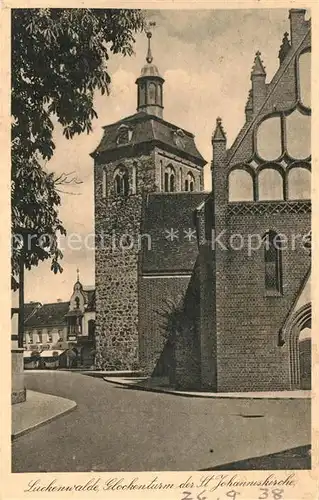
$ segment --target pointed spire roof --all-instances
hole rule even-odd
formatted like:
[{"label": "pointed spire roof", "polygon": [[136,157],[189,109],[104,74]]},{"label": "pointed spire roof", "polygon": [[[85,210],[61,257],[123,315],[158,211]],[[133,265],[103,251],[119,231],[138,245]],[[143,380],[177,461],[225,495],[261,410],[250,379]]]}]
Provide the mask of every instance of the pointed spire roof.
[{"label": "pointed spire roof", "polygon": [[260,51],[257,51],[255,56],[254,63],[252,69],[251,76],[266,76],[266,73],[265,68],[263,64],[263,62],[260,57],[261,55]]},{"label": "pointed spire roof", "polygon": [[278,56],[281,64],[285,58],[291,47],[291,44],[288,38],[288,32],[285,32],[283,37],[282,44],[281,44]]},{"label": "pointed spire roof", "polygon": [[226,142],[226,135],[223,128],[222,124],[222,120],[219,116],[216,120],[216,127],[212,138],[213,142]]}]

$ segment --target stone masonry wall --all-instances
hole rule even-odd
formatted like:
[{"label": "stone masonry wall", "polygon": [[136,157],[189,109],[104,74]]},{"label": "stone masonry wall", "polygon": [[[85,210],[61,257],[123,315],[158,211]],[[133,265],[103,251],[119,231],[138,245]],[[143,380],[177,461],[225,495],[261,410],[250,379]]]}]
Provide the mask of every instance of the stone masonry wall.
[{"label": "stone masonry wall", "polygon": [[[152,154],[145,154],[138,157],[109,161],[105,158],[103,163],[95,165],[95,220],[97,240],[96,248],[96,331],[97,353],[96,362],[98,368],[107,369],[137,369],[139,365],[138,340],[138,288],[140,232],[143,198],[146,192],[154,190],[155,180],[154,159]],[[120,164],[128,168],[131,185],[133,162],[137,169],[137,194],[126,196],[114,196],[113,187],[113,172]],[[103,168],[105,168],[107,179],[107,191],[105,200],[102,195]],[[104,244],[100,239],[104,233]]]}]

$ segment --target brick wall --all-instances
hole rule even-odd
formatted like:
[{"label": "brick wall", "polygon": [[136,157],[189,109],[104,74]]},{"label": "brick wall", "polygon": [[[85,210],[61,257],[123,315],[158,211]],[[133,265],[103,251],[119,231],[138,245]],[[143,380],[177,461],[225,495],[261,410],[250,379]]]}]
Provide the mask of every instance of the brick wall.
[{"label": "brick wall", "polygon": [[184,296],[183,304],[179,312],[176,328],[175,347],[175,388],[180,389],[198,390],[201,386],[201,348],[199,324],[200,314],[199,271],[198,260],[194,267],[193,273]]},{"label": "brick wall", "polygon": [[[285,320],[295,299],[298,295],[301,284],[310,266],[310,258],[299,242],[295,250],[290,248],[282,251],[283,295],[270,297],[265,295],[264,264],[263,247],[252,252],[252,256],[248,255],[247,246],[241,250],[229,249],[220,255],[227,272],[220,279],[217,307],[219,312],[218,357],[218,391],[251,390],[286,390],[290,388],[289,369],[289,354],[287,344],[279,348],[278,343],[279,331]],[[258,234],[262,236],[270,229],[275,229],[279,233],[286,234],[291,242],[294,234],[304,234],[310,227],[310,214],[285,213],[280,215],[264,216],[249,215],[243,216],[231,216],[227,221],[227,232],[224,238],[226,242],[230,234],[241,234],[244,238],[251,234]]]},{"label": "brick wall", "polygon": [[[262,236],[270,229],[286,235],[291,244],[292,235],[308,233],[311,226],[311,216],[309,211],[292,202],[280,206],[279,201],[277,212],[271,209],[272,202],[268,202],[270,208],[262,211],[254,210],[246,213],[230,209],[228,201],[228,175],[231,168],[243,162],[260,161],[255,149],[256,142],[255,138],[256,128],[264,116],[275,111],[292,110],[298,98],[297,62],[300,53],[310,45],[310,35],[299,47],[295,38],[292,51],[289,52],[278,73],[270,85],[273,89],[256,120],[246,124],[246,135],[239,136],[240,140],[235,141],[235,147],[226,152],[226,143],[222,141],[213,142],[213,184],[214,214],[212,228],[216,235],[223,233],[222,241],[226,244],[226,250],[217,245],[214,254],[216,266],[216,274],[212,286],[213,293],[216,297],[217,365],[217,391],[252,391],[285,390],[290,389],[289,357],[288,344],[278,347],[278,334],[300,290],[301,285],[310,265],[310,257],[299,242],[294,249],[282,250],[283,288],[282,296],[265,296],[264,260],[263,247],[249,255],[246,243],[241,251],[230,248],[229,239],[232,235],[239,234],[247,241],[248,235],[257,234]],[[294,160],[285,156],[286,169]],[[305,36],[305,25],[298,31]],[[212,299],[206,294],[207,302]],[[303,39],[299,36],[298,43]]]},{"label": "brick wall", "polygon": [[[169,316],[180,303],[183,299],[190,280],[189,276],[181,277],[151,277],[141,276],[139,280],[139,319],[140,341],[140,357],[141,367],[145,373],[151,375],[155,369],[158,376],[167,374],[167,359],[161,357],[167,340],[167,331],[169,320]],[[170,352],[165,352],[169,358]],[[157,366],[160,362],[161,366]]]}]

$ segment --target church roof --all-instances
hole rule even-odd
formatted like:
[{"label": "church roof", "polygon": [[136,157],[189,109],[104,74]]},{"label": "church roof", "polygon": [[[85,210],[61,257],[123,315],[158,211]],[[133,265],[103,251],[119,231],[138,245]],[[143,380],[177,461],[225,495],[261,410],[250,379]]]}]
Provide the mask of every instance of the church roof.
[{"label": "church roof", "polygon": [[155,77],[160,78],[163,80],[156,65],[152,63],[147,63],[142,67],[140,76],[139,78],[151,77]]},{"label": "church roof", "polygon": [[223,128],[222,121],[220,117],[218,117],[216,121],[216,127],[213,136],[213,141],[215,142],[219,141],[226,142],[226,135]]},{"label": "church roof", "polygon": [[142,273],[162,274],[169,273],[191,273],[198,255],[198,250],[195,226],[195,211],[198,206],[208,195],[208,193],[202,192],[195,193],[185,192],[177,193],[158,193],[150,194],[146,202],[145,210],[145,214],[142,226],[142,234],[146,234],[150,236],[150,249],[147,248],[147,240],[143,238],[142,257]]},{"label": "church roof", "polygon": [[[65,316],[69,309],[69,302],[57,302],[53,303],[44,304],[35,311],[29,319],[26,319],[25,324],[26,328],[40,328],[54,326],[64,326],[66,323]],[[30,304],[25,304],[25,311],[29,310]]]},{"label": "church roof", "polygon": [[[122,148],[135,148],[145,143],[158,145],[192,161],[201,166],[203,166],[207,163],[198,150],[196,146],[193,134],[170,123],[156,116],[143,112],[138,112],[115,123],[104,127],[104,134],[99,145],[92,154],[93,157]],[[132,136],[129,143],[119,145],[117,141],[119,125],[126,125],[132,130]],[[176,141],[176,131],[181,130],[183,134],[183,140]]]}]

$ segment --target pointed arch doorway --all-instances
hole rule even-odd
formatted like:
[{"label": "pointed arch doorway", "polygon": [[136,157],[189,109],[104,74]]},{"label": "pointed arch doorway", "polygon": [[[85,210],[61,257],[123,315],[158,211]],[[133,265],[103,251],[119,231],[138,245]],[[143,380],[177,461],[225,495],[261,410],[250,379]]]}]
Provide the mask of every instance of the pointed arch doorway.
[{"label": "pointed arch doorway", "polygon": [[288,344],[289,354],[290,382],[291,388],[293,390],[301,389],[304,390],[311,390],[311,303],[307,303],[295,312],[289,321],[286,328]]}]

